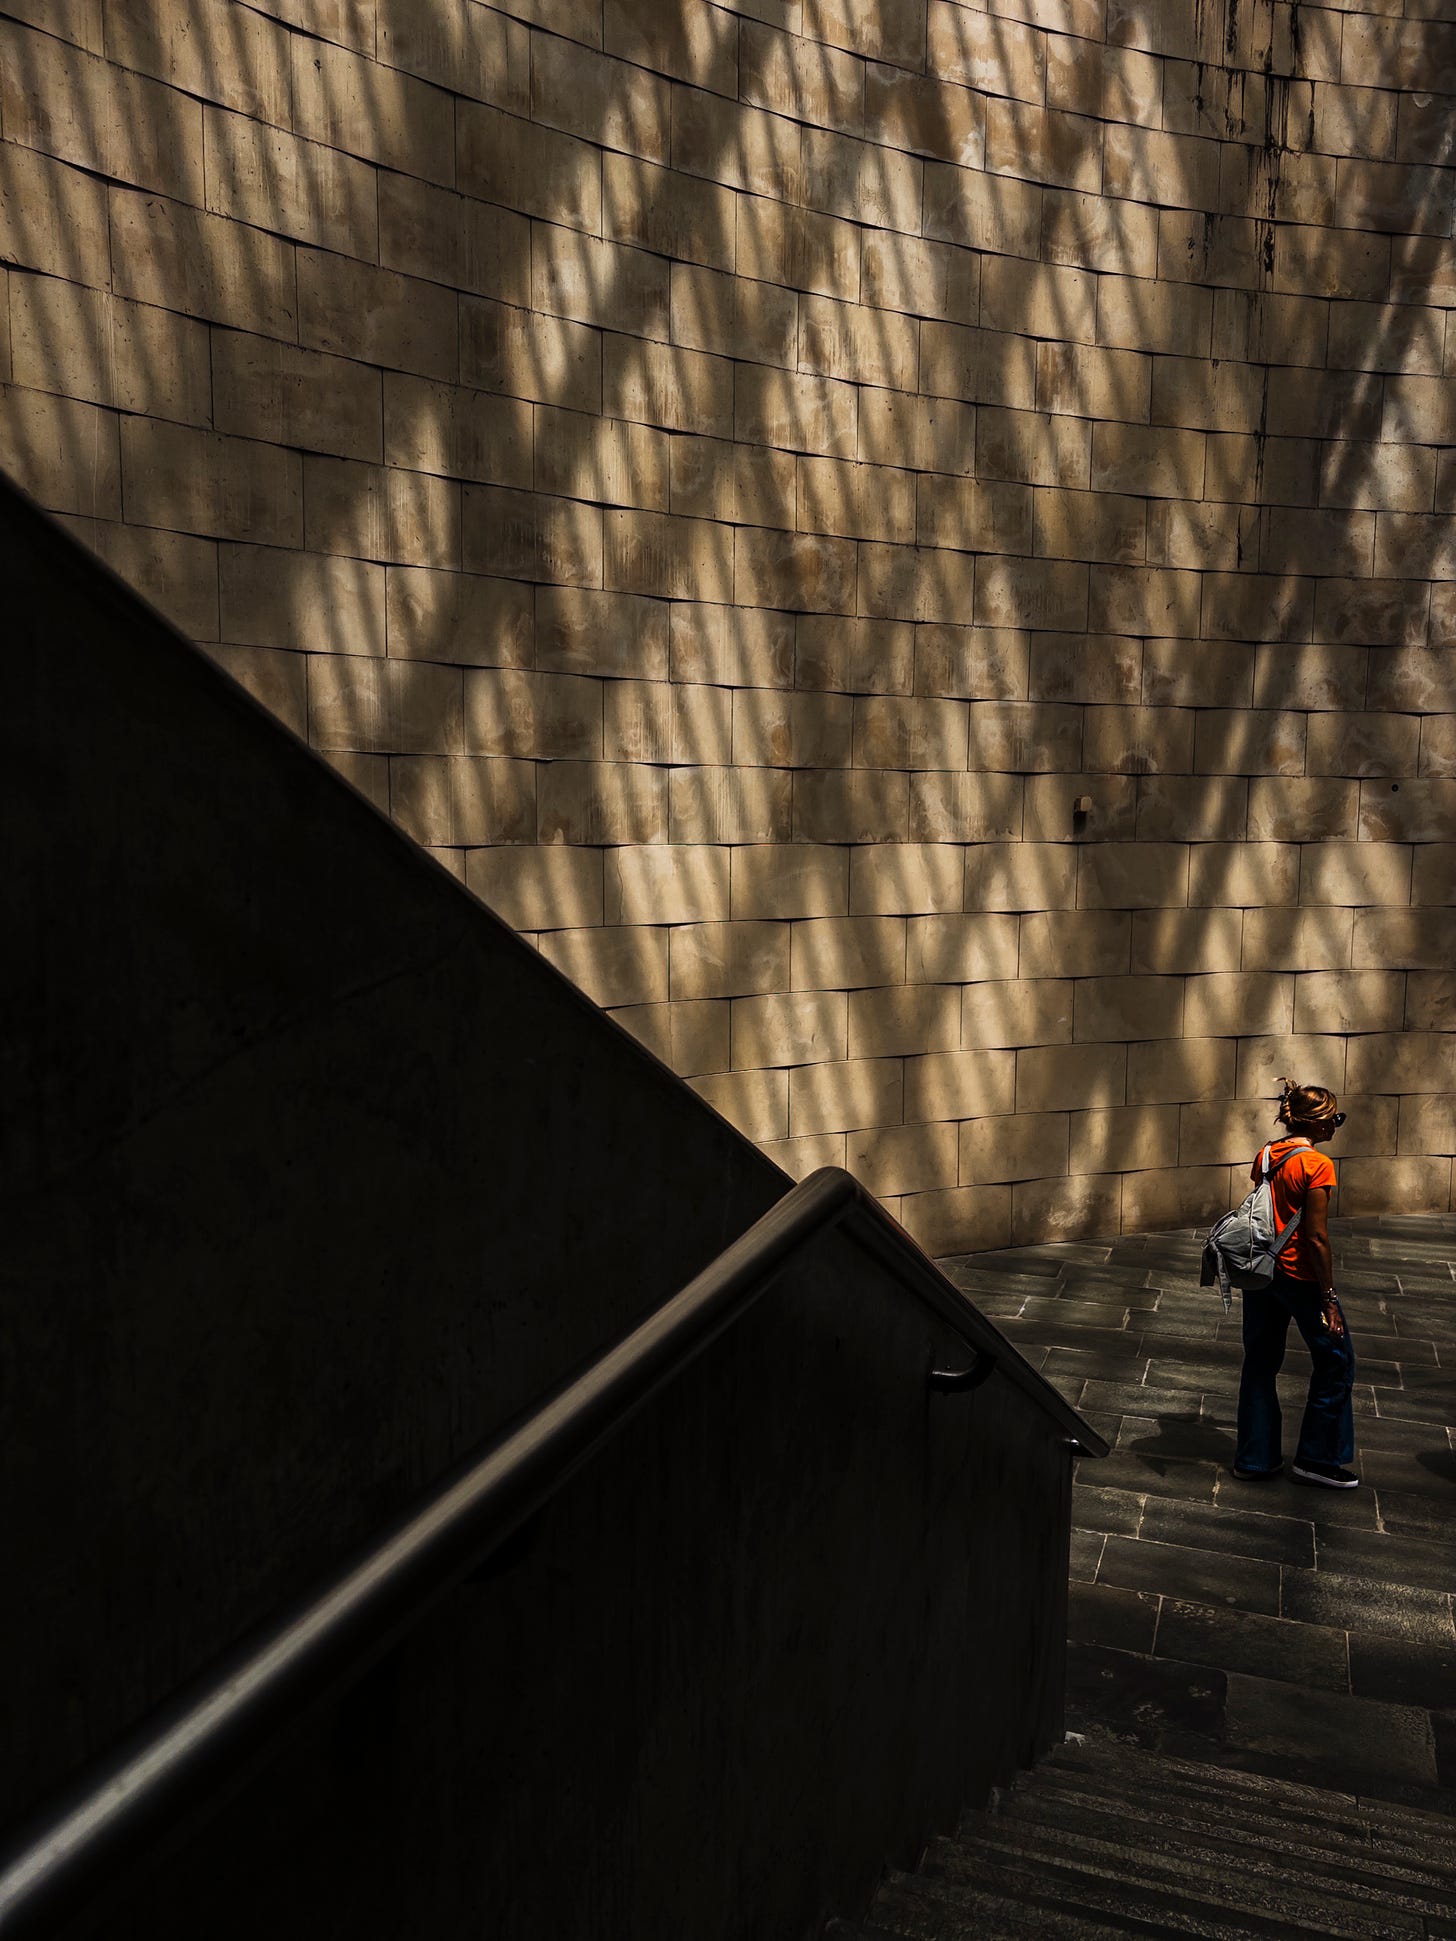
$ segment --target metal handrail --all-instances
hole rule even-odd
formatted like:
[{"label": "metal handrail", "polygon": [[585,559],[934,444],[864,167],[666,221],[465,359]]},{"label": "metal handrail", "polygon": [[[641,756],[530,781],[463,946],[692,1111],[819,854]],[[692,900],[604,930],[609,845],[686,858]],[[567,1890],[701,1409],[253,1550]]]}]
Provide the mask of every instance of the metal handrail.
[{"label": "metal handrail", "polygon": [[45,1934],[140,1862],[179,1821],[247,1774],[282,1732],[359,1673],[527,1519],[633,1415],[734,1322],[805,1243],[849,1216],[859,1241],[978,1353],[972,1370],[930,1372],[935,1387],[973,1388],[998,1371],[1028,1393],[1070,1442],[1091,1454],[1104,1455],[1108,1446],[956,1291],[908,1236],[846,1171],[825,1167],[796,1186],[673,1298],[487,1448],[472,1455],[383,1538],[300,1605],[237,1647],[75,1778],[62,1797],[0,1856],[0,1933],[9,1941]]}]

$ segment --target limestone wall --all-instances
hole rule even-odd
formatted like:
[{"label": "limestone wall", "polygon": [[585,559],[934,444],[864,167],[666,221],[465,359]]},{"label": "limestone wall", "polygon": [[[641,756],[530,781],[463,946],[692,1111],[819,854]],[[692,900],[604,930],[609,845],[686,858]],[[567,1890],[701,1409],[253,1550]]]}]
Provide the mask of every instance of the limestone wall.
[{"label": "limestone wall", "polygon": [[1439,0],[1390,0],[1378,12],[1264,0],[742,0],[739,11],[683,0],[0,0],[0,462],[788,1169],[846,1162],[936,1251],[1194,1221],[1229,1201],[1282,1070],[1350,1093],[1342,1210],[1447,1207],[1456,1139],[1456,704],[1456,338],[1449,348],[1456,31]]}]

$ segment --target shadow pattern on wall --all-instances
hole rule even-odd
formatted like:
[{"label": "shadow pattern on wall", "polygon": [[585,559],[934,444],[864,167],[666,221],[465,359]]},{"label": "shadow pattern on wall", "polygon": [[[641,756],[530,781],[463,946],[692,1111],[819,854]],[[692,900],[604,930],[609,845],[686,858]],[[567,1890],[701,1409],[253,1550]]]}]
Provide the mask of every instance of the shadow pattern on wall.
[{"label": "shadow pattern on wall", "polygon": [[499,10],[468,0],[207,0],[10,0],[1,29],[0,253],[9,268],[2,455],[21,480],[790,1172],[845,1162],[936,1251],[1199,1220],[1229,1202],[1286,1069],[1349,1093],[1343,1210],[1447,1206],[1456,1137],[1451,833],[1456,812],[1451,493],[1456,386],[1448,361],[1456,26],[1271,0],[1068,0],[975,7],[944,0],[801,0],[737,11],[696,0],[547,0]]}]

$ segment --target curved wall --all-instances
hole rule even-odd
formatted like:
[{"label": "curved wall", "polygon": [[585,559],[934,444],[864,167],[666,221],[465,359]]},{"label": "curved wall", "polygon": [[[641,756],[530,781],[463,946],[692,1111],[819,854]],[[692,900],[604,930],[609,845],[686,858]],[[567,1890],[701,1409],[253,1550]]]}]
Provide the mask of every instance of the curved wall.
[{"label": "curved wall", "polygon": [[1203,0],[744,0],[739,11],[683,0],[4,0],[0,50],[0,462],[788,1169],[847,1162],[935,1252],[1192,1222],[1229,1203],[1285,1069],[1352,1094],[1342,1211],[1448,1206],[1455,1121],[1456,818],[1456,377],[1448,377],[1456,27],[1407,10]]}]

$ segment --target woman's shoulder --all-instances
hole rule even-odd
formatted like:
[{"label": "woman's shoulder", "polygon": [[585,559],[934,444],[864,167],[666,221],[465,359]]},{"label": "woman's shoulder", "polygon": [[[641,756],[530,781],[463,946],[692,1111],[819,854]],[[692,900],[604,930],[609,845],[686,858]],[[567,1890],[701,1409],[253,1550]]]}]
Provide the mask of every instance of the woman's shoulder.
[{"label": "woman's shoulder", "polygon": [[1335,1184],[1336,1174],[1334,1163],[1328,1155],[1312,1147],[1297,1152],[1290,1162],[1291,1168],[1298,1169],[1306,1189]]}]

